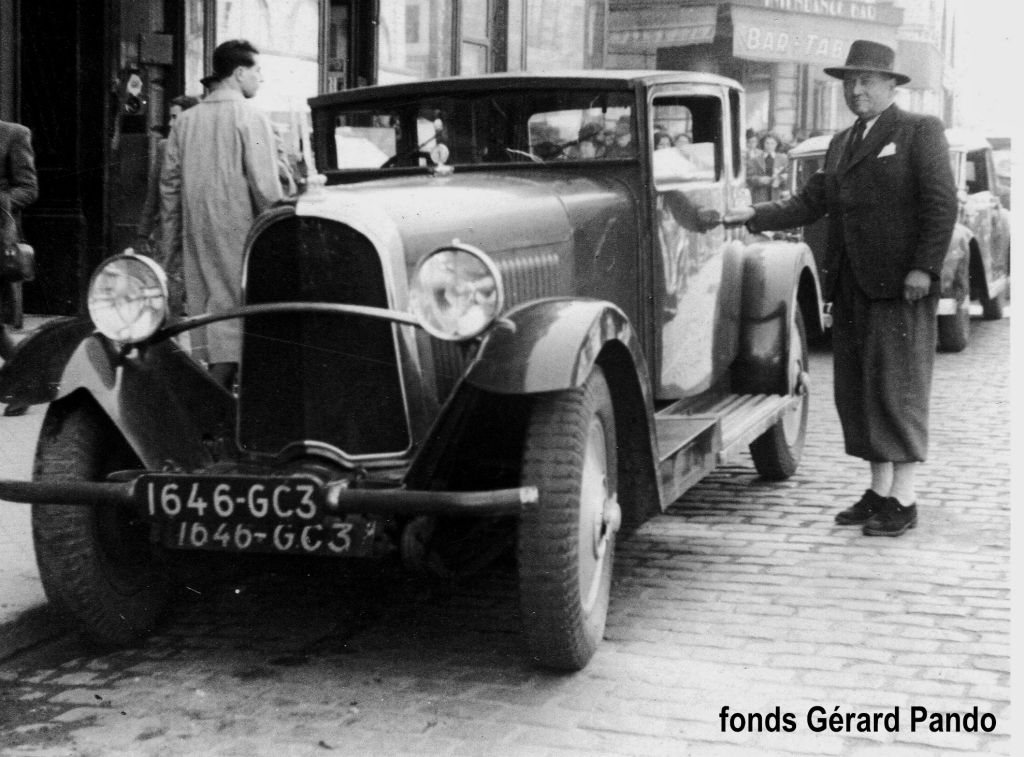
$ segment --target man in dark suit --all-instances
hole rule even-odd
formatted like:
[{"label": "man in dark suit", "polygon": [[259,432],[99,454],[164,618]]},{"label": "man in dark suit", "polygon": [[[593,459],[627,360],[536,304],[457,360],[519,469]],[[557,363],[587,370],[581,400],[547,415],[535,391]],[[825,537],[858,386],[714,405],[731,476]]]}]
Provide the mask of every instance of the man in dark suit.
[{"label": "man in dark suit", "polygon": [[[38,187],[30,130],[22,125],[0,120],[0,244],[5,245],[18,242],[21,238],[20,219],[20,210],[35,201],[38,195]],[[0,358],[9,359],[16,345],[4,326],[0,323]],[[5,415],[19,415],[25,412],[25,406],[9,405],[5,411]]]},{"label": "man in dark suit", "polygon": [[883,44],[860,40],[852,44],[845,66],[825,69],[826,74],[843,80],[845,100],[857,118],[853,126],[833,137],[823,167],[794,198],[762,204],[736,214],[753,232],[806,225],[828,213],[828,251],[822,270],[825,298],[832,302],[836,403],[843,429],[846,453],[870,462],[872,483],[858,502],[836,515],[838,525],[862,525],[865,535],[898,536],[917,524],[915,474],[927,454],[929,398],[936,342],[936,314],[940,273],[959,208],[942,124],[937,118],[903,112],[895,104],[895,87],[910,80],[893,70],[894,51]]}]

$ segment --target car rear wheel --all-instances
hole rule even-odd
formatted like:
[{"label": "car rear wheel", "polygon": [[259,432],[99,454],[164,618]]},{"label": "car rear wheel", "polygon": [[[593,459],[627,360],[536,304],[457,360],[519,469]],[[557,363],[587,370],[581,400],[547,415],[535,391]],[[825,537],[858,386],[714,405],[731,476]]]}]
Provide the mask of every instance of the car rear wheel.
[{"label": "car rear wheel", "polygon": [[954,314],[938,316],[938,348],[945,352],[959,352],[966,348],[970,335],[970,298],[966,296],[958,303]]},{"label": "car rear wheel", "polygon": [[[111,505],[59,505],[37,504],[32,506],[32,524],[35,550],[42,583],[48,599],[88,639],[104,647],[124,646],[150,631],[167,600],[168,586],[149,539],[149,527],[126,507]],[[102,481],[114,470],[138,467],[138,461],[119,433],[101,412],[84,404],[66,411],[53,404],[45,417],[35,464],[34,480],[45,482],[76,481]]]},{"label": "car rear wheel", "polygon": [[610,393],[601,368],[595,367],[582,387],[543,396],[535,403],[527,431],[522,467],[521,483],[539,488],[539,501],[530,505],[520,518],[518,533],[518,561],[520,605],[524,629],[533,658],[542,665],[561,670],[580,670],[587,664],[603,636],[609,601],[616,533],[622,521],[617,498],[617,454],[615,425]]},{"label": "car rear wheel", "polygon": [[793,308],[793,322],[790,329],[787,373],[789,394],[797,400],[771,428],[752,442],[749,449],[757,471],[763,478],[771,480],[785,480],[797,471],[805,441],[809,406],[808,365],[808,349],[803,317],[799,308]]}]

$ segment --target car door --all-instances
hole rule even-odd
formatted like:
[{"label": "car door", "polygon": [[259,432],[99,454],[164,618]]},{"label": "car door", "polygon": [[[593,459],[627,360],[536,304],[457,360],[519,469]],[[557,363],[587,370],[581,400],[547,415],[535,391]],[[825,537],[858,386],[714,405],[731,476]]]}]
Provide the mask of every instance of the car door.
[{"label": "car door", "polygon": [[739,159],[739,147],[725,137],[732,106],[723,87],[691,84],[655,87],[649,95],[648,145],[656,145],[655,134],[670,136],[672,145],[650,150],[653,181],[652,218],[655,251],[652,300],[656,322],[655,361],[656,392],[659,399],[675,399],[697,395],[723,377],[737,353],[742,258],[738,231],[712,223],[727,211],[727,198],[733,196],[734,184],[742,184],[742,171],[734,170]]}]

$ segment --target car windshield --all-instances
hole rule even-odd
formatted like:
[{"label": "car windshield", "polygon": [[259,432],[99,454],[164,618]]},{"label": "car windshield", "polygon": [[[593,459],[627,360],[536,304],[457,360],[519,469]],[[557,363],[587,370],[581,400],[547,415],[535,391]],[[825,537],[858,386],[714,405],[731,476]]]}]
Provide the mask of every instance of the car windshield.
[{"label": "car windshield", "polygon": [[629,159],[635,157],[636,129],[631,93],[587,90],[504,91],[500,92],[471,92],[350,106],[332,112],[334,130],[333,155],[325,156],[328,169],[382,169],[443,164],[458,166],[494,163]]}]

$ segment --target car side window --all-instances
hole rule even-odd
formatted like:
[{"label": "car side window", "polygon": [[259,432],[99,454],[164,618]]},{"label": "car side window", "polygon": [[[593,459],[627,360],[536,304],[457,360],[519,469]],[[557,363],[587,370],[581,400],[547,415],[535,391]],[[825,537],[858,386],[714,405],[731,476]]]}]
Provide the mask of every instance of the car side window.
[{"label": "car side window", "polygon": [[966,182],[966,189],[968,194],[975,194],[983,191],[987,191],[990,187],[988,172],[987,152],[983,150],[978,150],[968,153],[965,166],[966,172],[965,178]]},{"label": "car side window", "polygon": [[652,125],[655,132],[668,134],[674,147],[655,151],[652,158],[655,182],[670,183],[685,181],[715,181],[722,177],[722,147],[720,143],[722,130],[722,102],[717,96],[670,96],[655,98],[652,109]]}]

